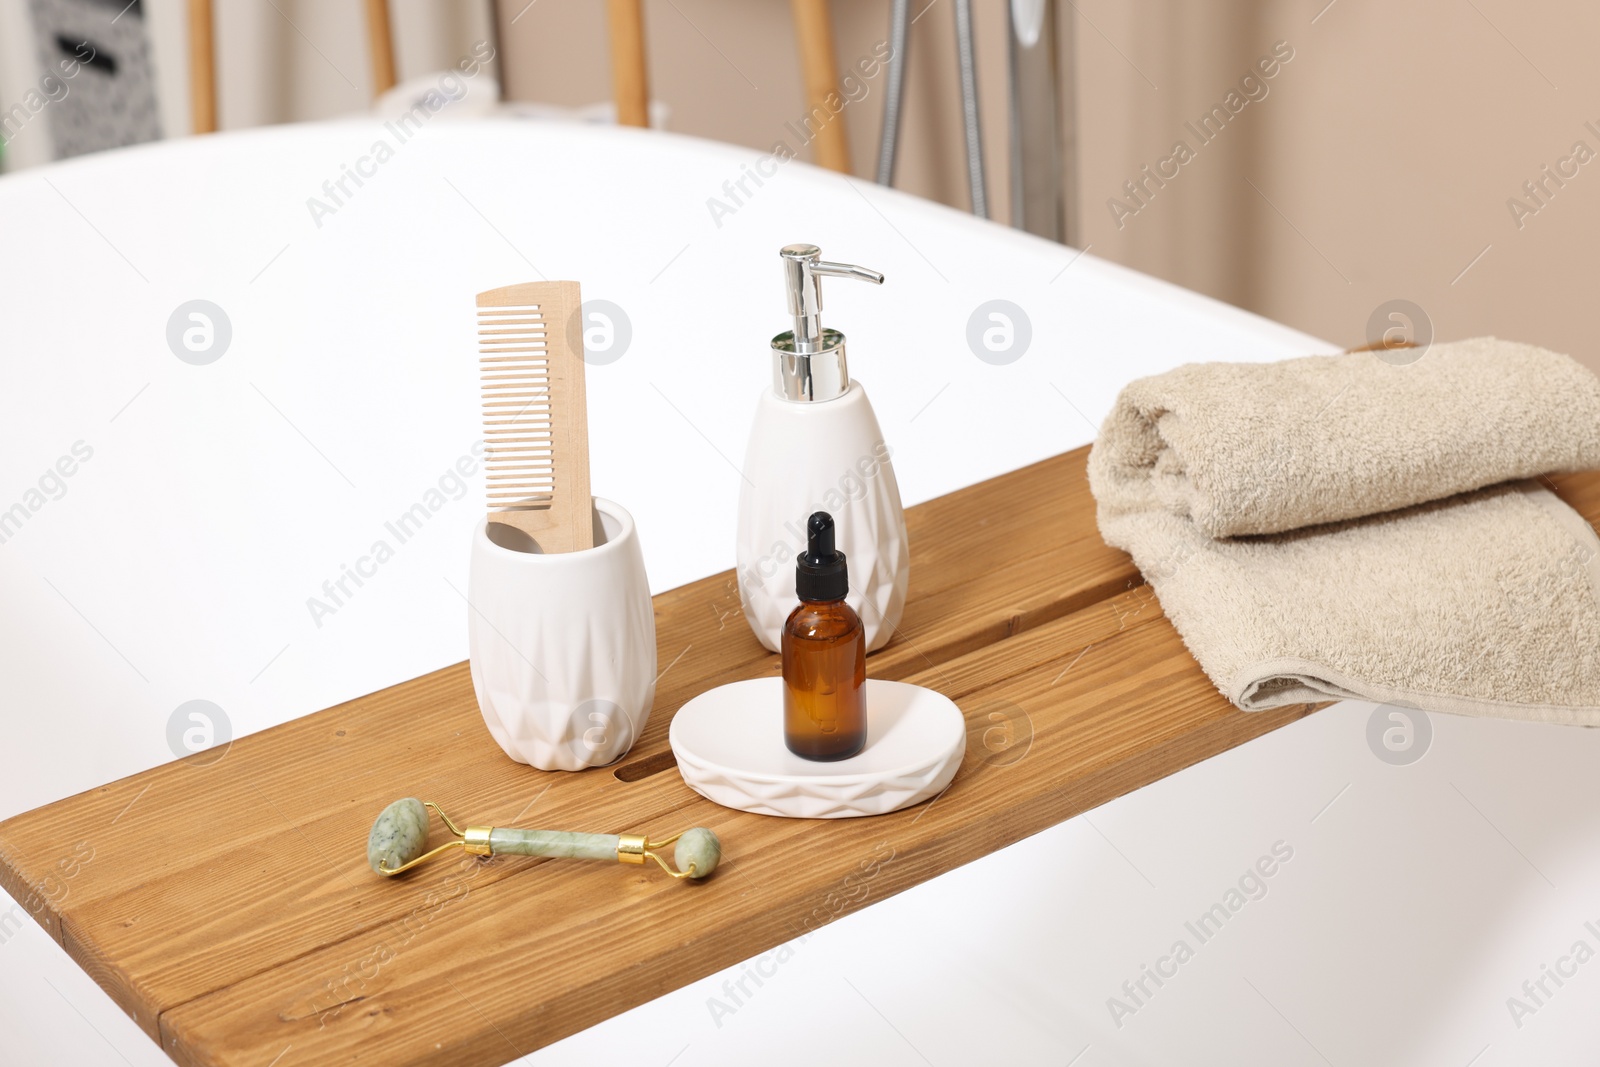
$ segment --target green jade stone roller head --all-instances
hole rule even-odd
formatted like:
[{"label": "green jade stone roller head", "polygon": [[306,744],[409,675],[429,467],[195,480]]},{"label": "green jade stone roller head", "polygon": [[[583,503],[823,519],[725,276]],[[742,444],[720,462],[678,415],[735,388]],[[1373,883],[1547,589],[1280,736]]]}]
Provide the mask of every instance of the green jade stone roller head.
[{"label": "green jade stone roller head", "polygon": [[[459,828],[436,804],[408,797],[390,804],[377,818],[368,837],[367,858],[373,871],[386,877],[401,874],[455,847],[473,856],[510,855],[616,861],[635,865],[653,860],[674,879],[702,879],[713,873],[720,859],[720,841],[712,830],[697,827],[662,841],[652,842],[645,836],[480,827]],[[427,808],[434,810],[457,839],[425,852],[429,826]],[[673,844],[676,871],[654,850]]]}]

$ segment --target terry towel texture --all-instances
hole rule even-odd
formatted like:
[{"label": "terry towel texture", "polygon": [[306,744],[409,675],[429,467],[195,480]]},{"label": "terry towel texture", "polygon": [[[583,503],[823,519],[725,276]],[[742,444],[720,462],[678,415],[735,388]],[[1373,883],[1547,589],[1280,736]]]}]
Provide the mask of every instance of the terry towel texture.
[{"label": "terry towel texture", "polygon": [[1088,469],[1103,537],[1131,554],[1190,650],[1225,697],[1247,711],[1345,697],[1439,711],[1600,725],[1600,539],[1584,519],[1531,477],[1600,466],[1600,380],[1568,357],[1532,346],[1482,338],[1430,347],[1417,361],[1399,366],[1367,351],[1262,364],[1193,364],[1124,388],[1091,453]]}]

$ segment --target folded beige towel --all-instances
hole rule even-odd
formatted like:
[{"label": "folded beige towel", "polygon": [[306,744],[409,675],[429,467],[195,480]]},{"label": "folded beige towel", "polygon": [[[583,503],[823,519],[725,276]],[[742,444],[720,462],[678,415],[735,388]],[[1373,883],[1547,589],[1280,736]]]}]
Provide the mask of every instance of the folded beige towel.
[{"label": "folded beige towel", "polygon": [[1334,698],[1358,698],[1431,710],[1600,725],[1600,539],[1584,519],[1530,477],[1545,473],[1600,467],[1600,380],[1568,357],[1539,348],[1483,338],[1431,347],[1417,361],[1401,366],[1365,352],[1256,364],[1194,364],[1128,385],[1107,419],[1088,462],[1101,531],[1107,542],[1130,552],[1190,650],[1222,693],[1245,711]]}]

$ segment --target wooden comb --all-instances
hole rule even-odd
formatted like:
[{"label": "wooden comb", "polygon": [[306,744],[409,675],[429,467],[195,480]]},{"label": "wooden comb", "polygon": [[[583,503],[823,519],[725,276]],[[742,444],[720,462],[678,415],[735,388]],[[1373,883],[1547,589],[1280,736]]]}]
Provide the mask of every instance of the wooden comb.
[{"label": "wooden comb", "polygon": [[594,547],[589,471],[584,362],[581,329],[572,328],[581,307],[580,285],[573,281],[555,281],[516,285],[483,292],[477,295],[478,327],[486,451],[488,521],[516,527],[533,539],[544,553],[562,553]]}]

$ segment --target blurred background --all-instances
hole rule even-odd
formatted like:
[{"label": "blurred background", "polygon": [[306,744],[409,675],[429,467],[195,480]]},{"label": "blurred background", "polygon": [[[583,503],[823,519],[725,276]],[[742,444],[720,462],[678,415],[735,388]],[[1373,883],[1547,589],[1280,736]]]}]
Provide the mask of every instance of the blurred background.
[{"label": "blurred background", "polygon": [[[1020,167],[1046,160],[1062,219],[1026,226],[1125,265],[1352,347],[1393,331],[1449,339],[1491,333],[1565,350],[1600,370],[1600,329],[1585,312],[1600,271],[1593,235],[1600,211],[1600,109],[1587,44],[1600,38],[1600,6],[1568,0],[1532,5],[1504,0],[971,0],[972,62],[989,217],[1018,223]],[[389,60],[374,46],[372,5],[361,0],[215,0],[212,27],[216,127],[227,130],[369,112],[391,76],[403,98],[489,41],[496,56],[473,86],[474,109],[506,108],[529,121],[614,121],[615,3],[573,0],[388,0]],[[800,147],[808,101],[802,49],[806,7],[826,13],[842,106],[831,165],[871,181],[878,173],[888,74],[862,75],[862,62],[887,53],[896,0],[642,0],[643,47],[654,126],[750,147],[752,164],[782,141],[813,162],[824,137]],[[191,0],[0,0],[0,132],[7,171],[114,145],[192,134],[196,123]],[[971,209],[955,0],[908,0],[896,187],[967,211]],[[1012,82],[1014,25],[1042,27],[1053,37],[1056,111],[1040,120],[1037,81],[1019,109]]]}]

